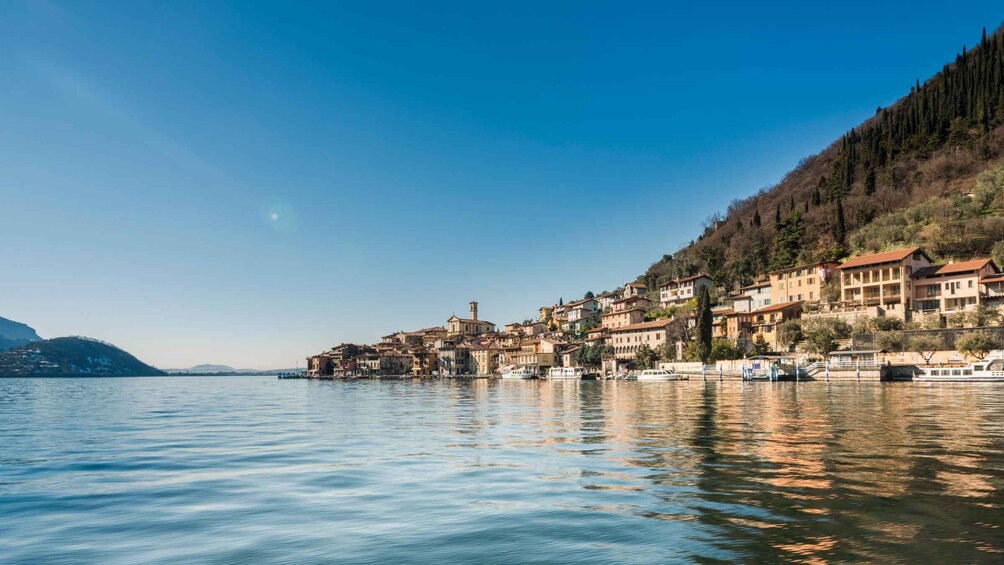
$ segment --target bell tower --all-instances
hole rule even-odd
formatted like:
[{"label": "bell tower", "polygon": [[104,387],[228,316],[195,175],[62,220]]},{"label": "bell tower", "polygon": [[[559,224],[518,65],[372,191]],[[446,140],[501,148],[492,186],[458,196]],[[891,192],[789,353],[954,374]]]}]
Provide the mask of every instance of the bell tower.
[{"label": "bell tower", "polygon": [[472,301],[469,303],[470,311],[470,318],[475,321],[479,320],[478,319],[478,304],[476,301]]}]

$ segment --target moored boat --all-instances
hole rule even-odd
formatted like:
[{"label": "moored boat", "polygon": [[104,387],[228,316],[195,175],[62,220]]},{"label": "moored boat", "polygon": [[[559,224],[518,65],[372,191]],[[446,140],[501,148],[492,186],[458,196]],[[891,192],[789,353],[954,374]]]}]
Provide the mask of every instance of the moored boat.
[{"label": "moored boat", "polygon": [[965,364],[920,366],[913,380],[923,382],[1004,382],[1004,359],[988,359],[983,361]]},{"label": "moored boat", "polygon": [[580,367],[551,367],[547,375],[547,379],[564,380],[580,380],[586,378],[586,374],[584,369]]},{"label": "moored boat", "polygon": [[638,376],[636,380],[643,381],[671,381],[688,380],[688,377],[675,372],[661,369],[650,369],[642,371]]},{"label": "moored boat", "polygon": [[501,375],[501,379],[520,379],[525,380],[538,378],[537,377],[536,373],[527,367],[521,367],[504,371]]}]

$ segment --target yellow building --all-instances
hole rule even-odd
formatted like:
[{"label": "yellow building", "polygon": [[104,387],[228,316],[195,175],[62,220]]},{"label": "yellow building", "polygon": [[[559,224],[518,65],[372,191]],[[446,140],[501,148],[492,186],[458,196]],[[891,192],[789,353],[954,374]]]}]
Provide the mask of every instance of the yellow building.
[{"label": "yellow building", "polygon": [[857,307],[877,307],[883,315],[909,320],[913,301],[912,277],[914,273],[931,265],[931,259],[923,249],[916,247],[869,255],[850,258],[838,267],[841,285],[841,301],[845,307],[849,305]]},{"label": "yellow building", "polygon": [[495,341],[470,346],[470,354],[474,373],[478,375],[489,375],[497,373],[503,357],[503,350]]},{"label": "yellow building", "polygon": [[650,306],[650,301],[646,298],[638,296],[634,296],[615,301],[610,312],[602,314],[601,319],[601,326],[612,329],[619,328],[634,324],[639,323],[643,320],[645,311]]},{"label": "yellow building", "polygon": [[813,302],[819,301],[821,297],[823,284],[832,276],[839,264],[835,261],[827,261],[809,265],[804,265],[770,272],[771,305],[800,301]]},{"label": "yellow building", "polygon": [[610,330],[609,344],[613,347],[615,358],[619,360],[632,360],[640,346],[645,345],[654,350],[668,341],[668,328],[673,322],[669,319],[664,319],[633,324]]}]

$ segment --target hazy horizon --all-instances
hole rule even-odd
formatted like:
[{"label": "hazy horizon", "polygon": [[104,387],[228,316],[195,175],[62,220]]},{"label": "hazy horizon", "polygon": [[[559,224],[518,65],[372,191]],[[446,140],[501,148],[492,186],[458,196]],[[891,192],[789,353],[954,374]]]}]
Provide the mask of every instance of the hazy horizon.
[{"label": "hazy horizon", "polygon": [[285,368],[339,342],[372,342],[393,331],[440,325],[478,299],[481,317],[500,324],[533,316],[538,306],[618,287],[697,236],[706,217],[782,178],[795,165],[941,69],[957,52],[1000,24],[999,5],[980,1],[952,11],[935,2],[846,3],[838,6],[641,4],[628,11],[613,4],[401,5],[163,5],[29,1],[0,4],[0,67],[7,88],[0,90],[0,249],[10,262],[0,282],[0,315],[33,326],[41,336],[84,335],[108,341],[159,367],[182,368],[204,363],[246,368]]}]

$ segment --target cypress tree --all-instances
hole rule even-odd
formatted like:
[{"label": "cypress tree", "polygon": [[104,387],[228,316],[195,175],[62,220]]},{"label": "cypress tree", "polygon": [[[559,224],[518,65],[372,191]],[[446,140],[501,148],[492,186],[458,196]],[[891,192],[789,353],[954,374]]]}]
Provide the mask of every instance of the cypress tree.
[{"label": "cypress tree", "polygon": [[776,210],[774,224],[775,222],[775,228],[779,228],[781,224],[781,219],[780,206],[778,203]]},{"label": "cypress tree", "polygon": [[755,227],[760,227],[761,225],[761,218],[758,210],[757,208],[754,212],[752,223]]},{"label": "cypress tree", "polygon": [[836,223],[834,231],[834,238],[839,245],[843,248],[846,238],[846,227],[842,203],[842,199],[838,198],[836,202]]},{"label": "cypress tree", "polygon": [[710,301],[710,295],[707,287],[703,285],[699,294],[696,315],[697,313],[696,326],[696,336],[700,349],[702,362],[706,362],[710,354],[713,330],[712,329],[713,320]]},{"label": "cypress tree", "polygon": [[865,177],[864,186],[864,193],[867,195],[871,195],[875,193],[876,187],[876,176],[874,168],[869,167]]}]

